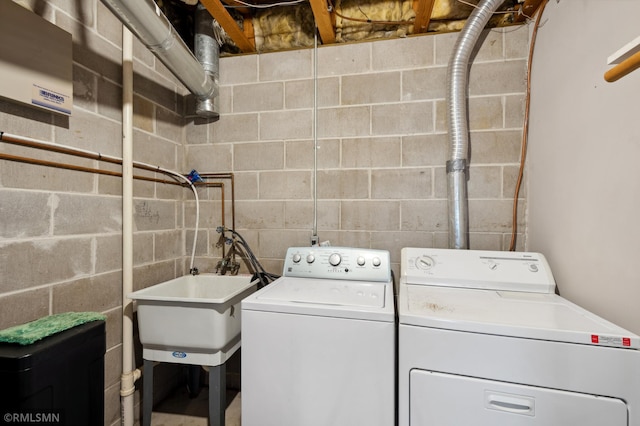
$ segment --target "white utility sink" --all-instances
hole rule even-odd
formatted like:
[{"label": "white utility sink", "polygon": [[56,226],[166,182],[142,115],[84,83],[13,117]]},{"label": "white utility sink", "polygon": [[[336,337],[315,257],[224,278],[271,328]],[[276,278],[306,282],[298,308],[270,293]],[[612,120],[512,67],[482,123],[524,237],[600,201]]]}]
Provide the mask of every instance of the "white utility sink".
[{"label": "white utility sink", "polygon": [[223,364],[240,346],[240,301],[257,289],[257,280],[252,282],[250,275],[222,276],[213,274],[186,275],[128,294],[129,298],[136,300],[140,340],[143,346],[143,358],[148,360],[188,364],[213,366]]}]

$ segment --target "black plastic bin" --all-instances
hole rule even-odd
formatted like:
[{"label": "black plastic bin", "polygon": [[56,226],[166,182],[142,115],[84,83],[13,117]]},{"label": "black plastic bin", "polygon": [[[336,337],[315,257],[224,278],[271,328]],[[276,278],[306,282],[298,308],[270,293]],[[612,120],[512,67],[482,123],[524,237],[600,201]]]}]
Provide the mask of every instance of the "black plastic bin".
[{"label": "black plastic bin", "polygon": [[27,346],[15,344],[0,343],[0,424],[50,424],[76,426],[104,425],[104,357],[106,346],[105,321],[93,321],[51,336]]}]

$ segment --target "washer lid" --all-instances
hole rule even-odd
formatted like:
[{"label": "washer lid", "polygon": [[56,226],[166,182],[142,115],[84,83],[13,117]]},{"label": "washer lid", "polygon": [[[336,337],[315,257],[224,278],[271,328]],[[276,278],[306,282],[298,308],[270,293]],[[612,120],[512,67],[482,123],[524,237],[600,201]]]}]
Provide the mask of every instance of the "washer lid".
[{"label": "washer lid", "polygon": [[632,333],[554,294],[468,289],[402,284],[400,290],[398,309],[400,324],[462,331],[564,342],[638,349],[640,345],[640,338]]},{"label": "washer lid", "polygon": [[275,281],[242,301],[242,309],[327,316],[394,321],[393,287],[390,283],[301,278],[291,277],[281,277]]},{"label": "washer lid", "polygon": [[285,279],[277,286],[270,287],[263,293],[257,297],[258,299],[278,301],[289,301],[293,302],[349,306],[380,308],[384,307],[385,300],[384,293],[385,286],[378,283],[314,279],[290,279]]}]

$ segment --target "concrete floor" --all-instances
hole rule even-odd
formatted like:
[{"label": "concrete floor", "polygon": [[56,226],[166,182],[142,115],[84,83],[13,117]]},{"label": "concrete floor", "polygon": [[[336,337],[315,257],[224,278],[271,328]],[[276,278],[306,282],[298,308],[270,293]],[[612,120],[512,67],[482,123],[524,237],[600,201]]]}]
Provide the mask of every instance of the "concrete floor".
[{"label": "concrete floor", "polygon": [[[209,391],[207,387],[203,387],[199,394],[196,398],[190,399],[186,386],[182,386],[166,399],[156,406],[152,414],[152,426],[208,426],[208,401]],[[240,426],[241,402],[241,394],[232,390],[227,390],[227,408],[225,414],[226,423],[225,426]]]}]

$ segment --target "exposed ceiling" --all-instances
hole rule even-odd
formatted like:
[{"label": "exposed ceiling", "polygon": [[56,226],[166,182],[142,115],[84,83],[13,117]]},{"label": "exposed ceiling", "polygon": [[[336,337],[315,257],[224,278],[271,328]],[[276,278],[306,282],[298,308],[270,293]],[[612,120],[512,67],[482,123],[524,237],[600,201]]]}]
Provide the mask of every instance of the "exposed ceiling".
[{"label": "exposed ceiling", "polygon": [[[200,0],[216,21],[219,27],[222,55],[267,52],[313,47],[315,31],[317,26],[318,44],[324,45],[367,40],[384,39],[424,34],[460,31],[479,0],[229,0]],[[522,24],[535,15],[543,0],[505,0],[489,23],[489,27],[501,27]],[[193,13],[198,0],[156,0],[186,42],[193,40]]]}]

